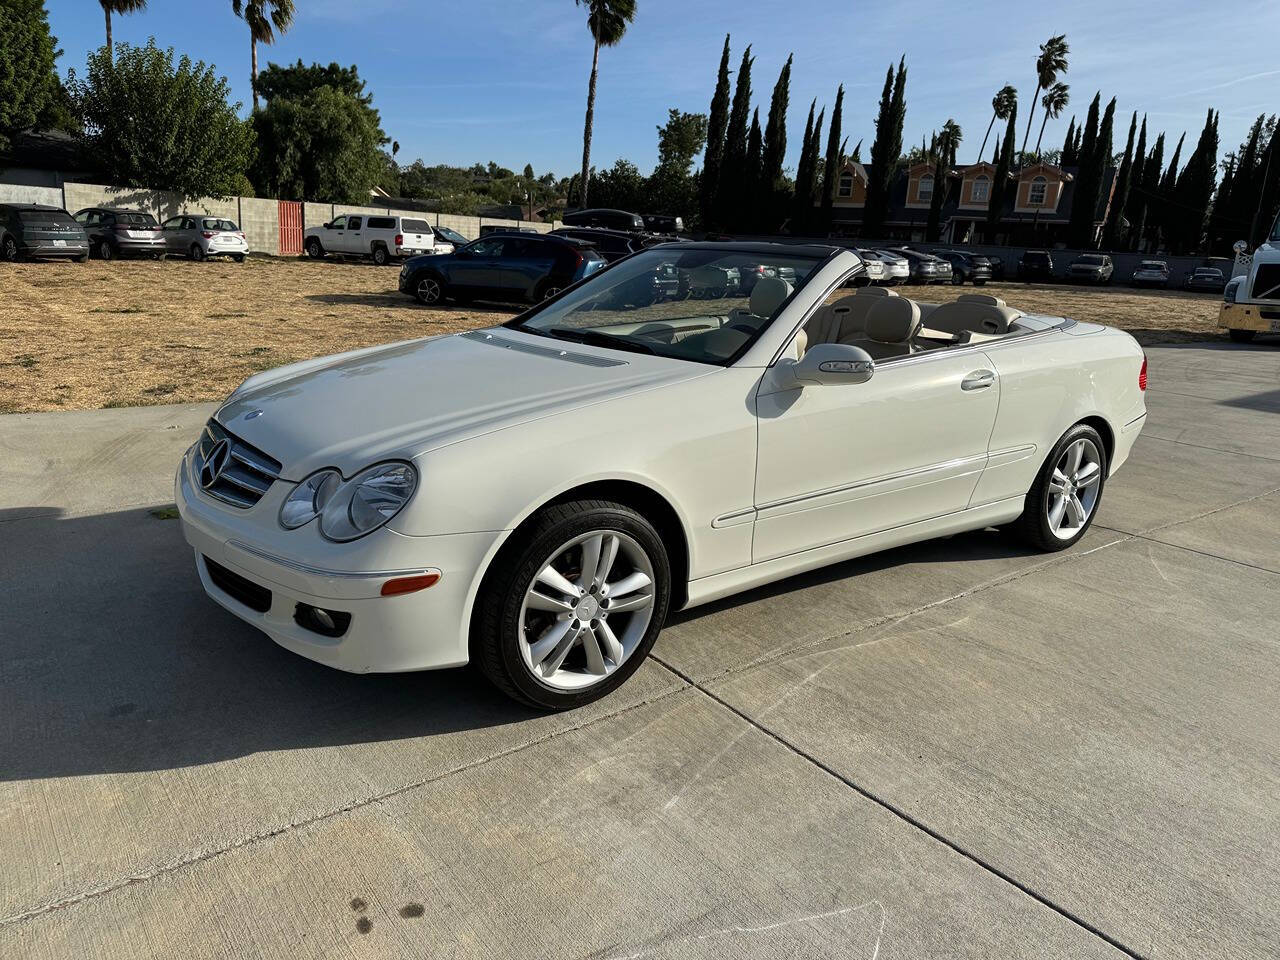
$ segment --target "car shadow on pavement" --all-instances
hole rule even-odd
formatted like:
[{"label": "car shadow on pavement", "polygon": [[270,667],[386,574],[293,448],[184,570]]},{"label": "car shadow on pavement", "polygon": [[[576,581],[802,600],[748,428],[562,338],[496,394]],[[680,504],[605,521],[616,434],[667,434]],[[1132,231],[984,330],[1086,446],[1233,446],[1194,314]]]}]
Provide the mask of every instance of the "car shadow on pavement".
[{"label": "car shadow on pavement", "polygon": [[0,728],[0,781],[177,768],[219,761],[263,751],[407,739],[520,722],[538,714],[506,699],[469,670],[362,676],[338,672],[291,654],[205,597],[172,507],[68,518],[29,508],[0,510],[0,701],[5,719]]},{"label": "car shadow on pavement", "polygon": [[[385,293],[356,293],[310,294],[306,296],[308,300],[329,305],[359,305],[385,309],[387,308],[421,310],[426,309],[410,296],[397,292]],[[472,301],[445,303],[429,309],[446,311],[455,309],[470,314],[492,314],[503,319],[508,318],[524,308],[490,303],[479,303]]]}]

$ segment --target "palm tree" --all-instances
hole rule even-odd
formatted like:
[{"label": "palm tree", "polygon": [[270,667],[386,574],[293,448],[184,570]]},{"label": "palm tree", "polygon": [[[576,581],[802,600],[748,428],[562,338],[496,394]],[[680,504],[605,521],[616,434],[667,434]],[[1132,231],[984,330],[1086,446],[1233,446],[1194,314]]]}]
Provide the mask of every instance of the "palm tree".
[{"label": "palm tree", "polygon": [[106,30],[106,44],[109,60],[113,59],[113,47],[112,14],[116,13],[122,15],[145,9],[147,0],[98,0],[104,11]]},{"label": "palm tree", "polygon": [[957,151],[963,136],[960,126],[952,119],[948,119],[944,124],[938,136],[937,143],[937,149],[945,164],[954,165]]},{"label": "palm tree", "polygon": [[265,44],[274,44],[277,33],[282,34],[292,25],[295,9],[293,0],[232,0],[233,14],[245,20],[249,27],[251,36],[251,84],[254,113],[258,110],[259,102],[257,87],[258,70],[257,59],[257,45],[260,41]]},{"label": "palm tree", "polygon": [[1017,103],[1017,89],[1011,85],[1005,84],[992,99],[993,116],[990,122],[979,153],[979,162],[981,162],[990,133],[996,120],[1006,121]]},{"label": "palm tree", "polygon": [[584,131],[584,146],[581,179],[580,201],[582,208],[587,206],[590,160],[598,70],[599,53],[601,46],[615,46],[620,42],[635,15],[635,0],[575,0],[575,4],[588,7],[587,25],[594,42],[593,62],[590,77]]},{"label": "palm tree", "polygon": [[1036,151],[1036,159],[1039,163],[1041,143],[1047,120],[1051,118],[1057,119],[1065,109],[1069,101],[1069,86],[1065,83],[1059,81],[1053,83],[1046,91],[1041,100],[1041,104],[1044,110],[1044,117],[1037,141]]},{"label": "palm tree", "polygon": [[1036,61],[1037,83],[1028,117],[1022,150],[1025,153],[1037,98],[1042,90],[1051,87],[1057,79],[1059,73],[1067,73],[1068,65],[1067,56],[1070,50],[1064,35],[1055,35],[1040,46],[1040,53]]}]

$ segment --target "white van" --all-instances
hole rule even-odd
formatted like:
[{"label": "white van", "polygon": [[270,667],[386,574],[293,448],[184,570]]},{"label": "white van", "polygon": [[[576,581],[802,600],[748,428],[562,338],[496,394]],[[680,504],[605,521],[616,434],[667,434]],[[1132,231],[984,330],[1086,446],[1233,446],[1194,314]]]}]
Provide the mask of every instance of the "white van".
[{"label": "white van", "polygon": [[328,255],[371,257],[376,265],[385,265],[393,259],[434,252],[434,230],[426,220],[420,218],[385,215],[346,214],[320,226],[308,228],[305,232],[304,248],[309,258],[318,259]]}]

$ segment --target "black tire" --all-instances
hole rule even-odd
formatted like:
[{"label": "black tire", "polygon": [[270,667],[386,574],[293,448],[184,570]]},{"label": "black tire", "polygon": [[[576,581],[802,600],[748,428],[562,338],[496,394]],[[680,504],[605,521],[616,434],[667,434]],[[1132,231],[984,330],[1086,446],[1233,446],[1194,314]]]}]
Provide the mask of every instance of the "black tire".
[{"label": "black tire", "polygon": [[985,280],[979,280],[975,279],[973,282],[973,286],[983,286],[988,282]]},{"label": "black tire", "polygon": [[104,261],[110,261],[116,258],[116,252],[109,242],[104,241],[99,243],[98,248],[98,257]]},{"label": "black tire", "polygon": [[232,259],[237,263],[244,263],[245,259],[245,254],[233,254]]},{"label": "black tire", "polygon": [[1255,339],[1257,331],[1240,329],[1229,329],[1229,336],[1232,341],[1238,343],[1250,343]]},{"label": "black tire", "polygon": [[373,246],[372,253],[372,259],[374,264],[378,266],[386,266],[390,261],[390,255],[386,247],[381,244]]},{"label": "black tire", "polygon": [[152,259],[158,262],[162,262],[166,260],[166,254],[162,253],[156,253],[152,255]]},{"label": "black tire", "polygon": [[307,256],[312,259],[322,259],[325,255],[325,251],[320,240],[315,237],[308,238],[304,246]]},{"label": "black tire", "polygon": [[190,248],[189,253],[190,259],[197,262],[202,262],[206,260],[207,256],[203,248],[198,244],[193,243]]},{"label": "black tire", "polygon": [[[1066,432],[1050,452],[1025,499],[1023,513],[1005,529],[1028,545],[1045,552],[1056,552],[1074,545],[1088,530],[1097,514],[1104,491],[1109,463],[1106,446],[1097,430],[1085,423],[1078,423]],[[1085,521],[1074,534],[1065,538],[1054,532],[1049,522],[1050,486],[1054,473],[1067,448],[1079,440],[1085,440],[1093,444],[1098,458],[1099,468],[1096,496]]]},{"label": "black tire", "polygon": [[87,262],[89,258],[88,254],[85,254],[74,257],[73,260],[78,263],[83,263]]},{"label": "black tire", "polygon": [[964,284],[964,275],[959,272],[955,272],[952,276],[951,281],[952,285],[961,286]]},{"label": "black tire", "polygon": [[15,238],[7,235],[0,246],[0,259],[6,262],[15,263],[19,261],[20,257],[20,252]]},{"label": "black tire", "polygon": [[[516,700],[547,711],[571,709],[602,698],[624,683],[645,660],[666,618],[671,594],[671,573],[667,549],[656,529],[639,513],[627,505],[601,500],[583,500],[549,506],[531,519],[503,546],[483,580],[472,619],[470,647],[472,661],[499,690]],[[533,675],[520,650],[520,617],[526,591],[539,571],[564,543],[597,530],[625,534],[643,550],[654,572],[652,613],[647,628],[631,654],[602,680],[583,689],[568,691],[551,687]]]},{"label": "black tire", "polygon": [[447,296],[447,287],[443,278],[432,270],[414,276],[412,280],[414,295],[420,304],[430,307],[438,306],[443,303]]}]

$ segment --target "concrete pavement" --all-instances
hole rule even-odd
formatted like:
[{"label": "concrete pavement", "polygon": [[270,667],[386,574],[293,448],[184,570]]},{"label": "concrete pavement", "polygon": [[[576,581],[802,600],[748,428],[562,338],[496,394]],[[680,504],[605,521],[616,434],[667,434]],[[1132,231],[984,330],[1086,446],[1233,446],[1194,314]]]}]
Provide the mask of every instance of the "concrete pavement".
[{"label": "concrete pavement", "polygon": [[1261,344],[1151,347],[1150,426],[1107,493],[1090,537],[1065,555],[1029,554],[994,533],[971,534],[863,558],[674,618],[650,660],[618,694],[586,710],[547,718],[511,705],[465,671],[390,677],[340,675],[286,653],[203,598],[175,521],[166,518],[174,463],[208,414],[208,406],[0,417],[0,957],[635,957],[1280,956],[1280,530],[1280,347]]}]

